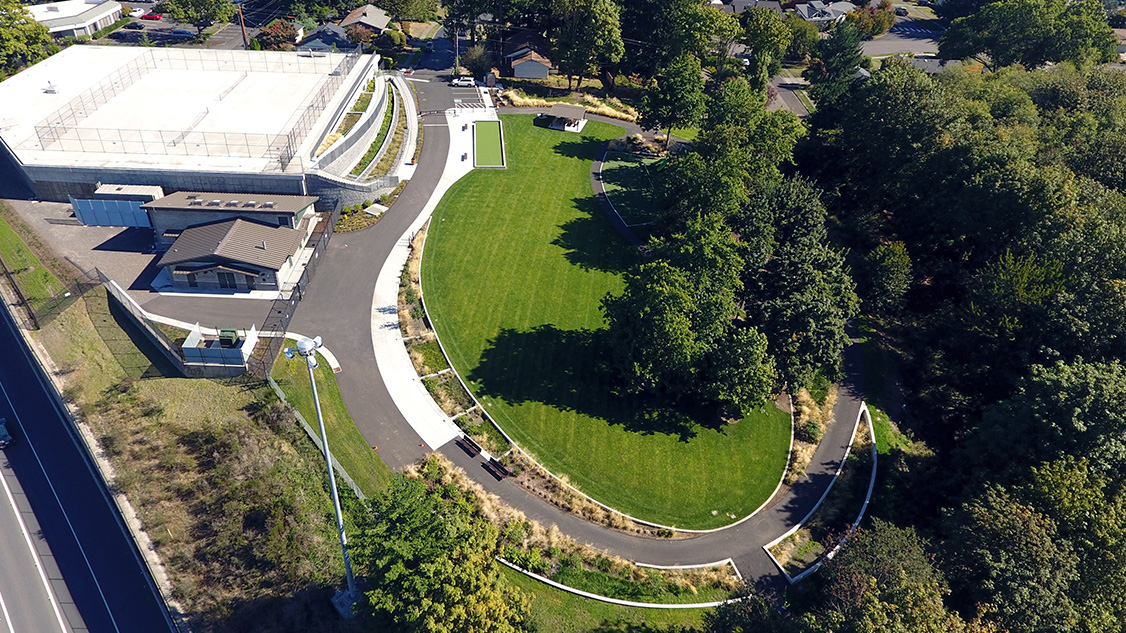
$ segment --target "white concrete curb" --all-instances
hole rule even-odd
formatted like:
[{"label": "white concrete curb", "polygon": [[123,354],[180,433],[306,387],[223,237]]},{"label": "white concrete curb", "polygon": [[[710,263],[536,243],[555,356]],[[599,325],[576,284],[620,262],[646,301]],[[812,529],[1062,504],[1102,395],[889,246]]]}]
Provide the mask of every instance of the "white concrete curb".
[{"label": "white concrete curb", "polygon": [[739,602],[740,598],[702,603],[687,603],[681,604],[671,603],[651,603],[631,601],[612,598],[576,589],[523,569],[498,556],[496,560],[508,567],[531,578],[566,592],[602,602],[629,607],[660,609],[689,609],[712,608],[725,604]]}]

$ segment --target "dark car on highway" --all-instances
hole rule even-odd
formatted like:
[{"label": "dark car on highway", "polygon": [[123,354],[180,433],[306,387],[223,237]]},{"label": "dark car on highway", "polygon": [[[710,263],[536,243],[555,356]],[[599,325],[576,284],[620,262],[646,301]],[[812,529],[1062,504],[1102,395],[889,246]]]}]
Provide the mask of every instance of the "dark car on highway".
[{"label": "dark car on highway", "polygon": [[0,418],[0,449],[4,449],[12,443],[13,438],[9,432],[6,423],[6,418]]}]

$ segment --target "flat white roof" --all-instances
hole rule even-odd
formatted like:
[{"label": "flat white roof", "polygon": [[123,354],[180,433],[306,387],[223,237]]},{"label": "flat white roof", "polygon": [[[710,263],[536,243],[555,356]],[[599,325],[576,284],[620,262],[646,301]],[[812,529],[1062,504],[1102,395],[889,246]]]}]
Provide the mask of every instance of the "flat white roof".
[{"label": "flat white roof", "polygon": [[61,0],[63,1],[34,5],[24,5],[36,21],[41,22],[64,18],[73,18],[107,1],[108,0]]},{"label": "flat white roof", "polygon": [[[347,55],[274,52],[85,45],[71,47],[0,83],[0,136],[26,165],[43,166],[149,168],[241,172],[259,172],[267,169],[277,161],[263,154],[280,135],[290,132],[319,91],[337,79],[331,76]],[[368,57],[358,59],[348,75],[335,87],[302,140],[295,156],[307,155],[342,100],[360,78]]]}]

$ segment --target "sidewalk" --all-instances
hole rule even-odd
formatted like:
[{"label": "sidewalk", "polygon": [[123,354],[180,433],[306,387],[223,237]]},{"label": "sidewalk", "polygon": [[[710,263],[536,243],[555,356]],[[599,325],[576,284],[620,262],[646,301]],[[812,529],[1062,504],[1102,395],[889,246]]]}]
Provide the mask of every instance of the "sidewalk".
[{"label": "sidewalk", "polygon": [[454,422],[439,408],[417,374],[407,352],[399,327],[397,302],[400,275],[409,257],[411,239],[429,218],[447,190],[458,180],[473,170],[472,162],[461,157],[473,155],[472,120],[498,120],[494,109],[483,110],[451,110],[446,113],[450,145],[442,175],[422,210],[396,243],[378,274],[371,309],[371,336],[378,370],[397,408],[429,449],[436,449],[455,439],[461,432]]}]

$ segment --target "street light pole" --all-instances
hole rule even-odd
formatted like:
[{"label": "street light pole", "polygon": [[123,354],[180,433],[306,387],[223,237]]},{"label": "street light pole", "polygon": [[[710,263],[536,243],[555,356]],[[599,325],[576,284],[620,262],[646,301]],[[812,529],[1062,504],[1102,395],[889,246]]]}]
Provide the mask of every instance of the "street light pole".
[{"label": "street light pole", "polygon": [[[298,339],[296,353],[305,359],[310,380],[329,481],[339,538],[341,545],[347,583],[347,591],[338,592],[332,600],[334,605],[342,617],[349,618],[355,615],[352,608],[359,596],[352,570],[338,492],[333,469],[331,456],[315,379],[313,371],[318,365],[315,351],[323,345],[319,336],[312,339],[305,337]],[[288,359],[292,359],[295,351],[291,348],[287,348],[283,351]]]}]

